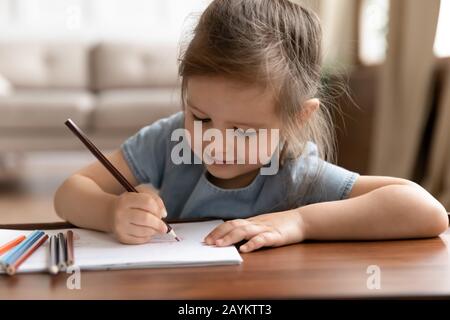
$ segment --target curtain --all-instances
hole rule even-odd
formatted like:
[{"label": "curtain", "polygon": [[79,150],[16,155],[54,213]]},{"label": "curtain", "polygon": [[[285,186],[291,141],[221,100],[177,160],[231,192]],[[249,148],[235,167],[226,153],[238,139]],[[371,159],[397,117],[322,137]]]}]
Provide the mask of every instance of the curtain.
[{"label": "curtain", "polygon": [[378,100],[376,104],[370,168],[370,173],[378,175],[388,175],[408,178],[412,177],[426,121],[428,117],[431,104],[432,77],[436,59],[433,52],[433,48],[439,12],[440,0],[427,1],[419,0],[391,0],[389,18],[388,45],[386,60],[380,70]]},{"label": "curtain", "polygon": [[361,0],[291,0],[311,9],[316,12],[320,19],[323,32],[323,42],[324,68],[328,69],[332,72],[339,72],[347,70],[358,61],[358,23]]},{"label": "curtain", "polygon": [[[369,168],[369,173],[375,175],[388,175],[412,179],[421,159],[426,159],[425,172],[421,174],[424,180],[418,181],[440,201],[449,211],[450,207],[450,59],[448,59],[437,104],[435,119],[433,124],[429,154],[424,157],[418,157],[426,134],[425,130],[435,99],[435,70],[437,59],[434,54],[433,49],[439,15],[440,0],[390,0],[386,59],[379,69],[373,125],[372,140]],[[321,19],[323,30],[324,65],[332,72],[342,69],[350,71],[350,67],[358,64],[358,22],[362,0],[293,0],[314,10]]]},{"label": "curtain", "polygon": [[423,185],[426,189],[436,196],[441,203],[450,211],[450,59],[447,59],[446,67],[444,71],[444,79],[441,90],[441,96],[438,102],[438,106],[436,118],[436,123],[435,127],[430,155]]}]

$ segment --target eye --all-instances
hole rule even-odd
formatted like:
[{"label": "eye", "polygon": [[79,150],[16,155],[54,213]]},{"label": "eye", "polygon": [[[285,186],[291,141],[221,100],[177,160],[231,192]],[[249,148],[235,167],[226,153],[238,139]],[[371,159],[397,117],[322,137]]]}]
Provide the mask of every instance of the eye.
[{"label": "eye", "polygon": [[209,118],[201,118],[197,117],[193,112],[192,115],[194,119],[195,120],[200,121],[206,123],[206,122],[210,122],[212,120]]},{"label": "eye", "polygon": [[245,137],[253,136],[256,135],[256,130],[251,128],[246,130],[241,128],[234,127],[235,132],[239,135]]}]

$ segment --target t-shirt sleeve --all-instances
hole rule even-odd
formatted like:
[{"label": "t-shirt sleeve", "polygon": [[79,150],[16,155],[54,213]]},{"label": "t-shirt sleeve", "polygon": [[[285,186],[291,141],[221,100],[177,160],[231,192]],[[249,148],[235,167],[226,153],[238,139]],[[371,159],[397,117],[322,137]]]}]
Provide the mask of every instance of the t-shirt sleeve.
[{"label": "t-shirt sleeve", "polygon": [[295,198],[295,205],[300,206],[315,203],[347,199],[359,174],[346,169],[323,160],[318,156],[317,147],[313,144],[309,144],[309,151],[296,162],[294,170],[292,170],[292,177],[296,184],[295,192],[297,196]]},{"label": "t-shirt sleeve", "polygon": [[169,161],[168,156],[168,150],[170,147],[171,135],[173,130],[178,127],[181,127],[183,122],[182,117],[182,113],[178,113],[167,118],[161,119],[141,129],[135,134],[127,139],[121,146],[122,153],[132,172],[137,180],[140,184],[146,183],[150,183],[156,188],[160,188],[164,174],[164,170],[166,166],[166,161]]}]

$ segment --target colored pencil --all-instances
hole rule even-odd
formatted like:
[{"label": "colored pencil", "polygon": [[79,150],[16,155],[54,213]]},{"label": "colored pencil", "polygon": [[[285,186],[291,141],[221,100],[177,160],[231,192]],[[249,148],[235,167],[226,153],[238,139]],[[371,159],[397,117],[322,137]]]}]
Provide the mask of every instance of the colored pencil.
[{"label": "colored pencil", "polygon": [[23,235],[22,235],[18,237],[5,244],[1,246],[0,247],[0,255],[2,255],[16,246],[22,242],[26,237]]},{"label": "colored pencil", "polygon": [[69,266],[73,265],[75,260],[74,257],[74,249],[73,232],[72,230],[68,230],[66,233],[66,237],[67,253],[67,263],[66,261],[67,266]]},{"label": "colored pencil", "polygon": [[30,257],[40,246],[46,242],[48,238],[48,234],[42,234],[17,260],[12,264],[11,265],[7,265],[6,270],[8,275],[14,275],[18,269],[20,265]]},{"label": "colored pencil", "polygon": [[38,238],[44,234],[44,232],[40,230],[36,230],[29,234],[26,238],[26,239],[7,253],[2,259],[1,264],[5,267],[8,265],[13,264],[22,253],[26,251]]},{"label": "colored pencil", "polygon": [[[84,133],[71,119],[67,119],[65,123],[68,128],[75,134],[88,149],[99,161],[113,176],[128,192],[132,192],[139,193],[133,186],[120,172],[101,152],[89,139]],[[172,235],[177,241],[180,241],[171,226],[163,220],[167,227],[167,233]]]},{"label": "colored pencil", "polygon": [[49,247],[49,251],[48,255],[49,259],[49,272],[52,274],[56,274],[59,272],[58,259],[58,252],[59,248],[58,243],[58,238],[55,234],[50,237]]},{"label": "colored pencil", "polygon": [[58,248],[59,246],[58,255],[58,265],[60,270],[64,271],[66,268],[67,267],[66,262],[67,253],[66,244],[65,238],[63,233],[59,232],[61,233],[58,233]]}]

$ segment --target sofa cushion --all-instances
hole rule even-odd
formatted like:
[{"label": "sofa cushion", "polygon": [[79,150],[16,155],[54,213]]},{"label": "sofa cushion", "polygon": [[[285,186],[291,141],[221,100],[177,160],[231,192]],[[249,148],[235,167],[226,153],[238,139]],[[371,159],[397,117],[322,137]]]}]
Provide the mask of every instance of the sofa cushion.
[{"label": "sofa cushion", "polygon": [[136,130],[159,119],[170,115],[182,109],[179,97],[179,91],[175,89],[149,89],[145,90],[131,89],[127,90],[116,90],[102,91],[98,96],[97,105],[94,110],[93,125],[93,130],[112,129],[125,129]]},{"label": "sofa cushion", "polygon": [[36,88],[40,89],[45,88],[78,89],[87,88],[89,84],[88,61],[88,56],[87,49],[84,45],[75,43],[64,43],[56,42],[52,43],[38,42],[0,42],[0,72],[11,82],[14,87],[25,89]]},{"label": "sofa cushion", "polygon": [[174,47],[159,45],[149,46],[125,43],[103,43],[94,47],[92,53],[92,74],[94,86],[93,90],[103,90],[123,88],[173,87],[177,85],[178,80],[177,59],[177,49]]},{"label": "sofa cushion", "polygon": [[0,96],[5,96],[11,94],[13,90],[13,88],[9,80],[7,80],[0,72]]},{"label": "sofa cushion", "polygon": [[38,129],[53,129],[64,128],[64,121],[70,117],[80,126],[85,127],[89,124],[89,119],[91,115],[93,106],[93,99],[90,94],[82,91],[50,90],[39,90],[25,91],[15,91],[13,95],[0,97],[0,129],[23,129],[27,128]]}]

